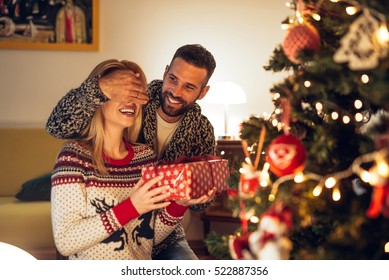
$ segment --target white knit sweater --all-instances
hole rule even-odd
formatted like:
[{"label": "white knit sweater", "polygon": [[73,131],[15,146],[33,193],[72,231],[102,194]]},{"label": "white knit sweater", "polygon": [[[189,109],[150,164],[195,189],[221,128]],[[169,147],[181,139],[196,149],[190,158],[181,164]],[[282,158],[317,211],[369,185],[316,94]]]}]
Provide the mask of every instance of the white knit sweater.
[{"label": "white knit sweater", "polygon": [[109,174],[105,175],[96,174],[92,166],[92,158],[90,152],[77,142],[71,142],[64,145],[58,157],[53,171],[51,199],[52,223],[56,246],[60,253],[73,259],[151,259],[152,247],[164,240],[176,227],[182,218],[186,208],[172,202],[166,209],[150,212],[139,216],[129,197],[132,188],[141,176],[141,167],[155,165],[155,154],[150,148],[144,145],[131,145],[126,143],[130,153],[125,159],[117,160],[106,158],[106,164]]}]

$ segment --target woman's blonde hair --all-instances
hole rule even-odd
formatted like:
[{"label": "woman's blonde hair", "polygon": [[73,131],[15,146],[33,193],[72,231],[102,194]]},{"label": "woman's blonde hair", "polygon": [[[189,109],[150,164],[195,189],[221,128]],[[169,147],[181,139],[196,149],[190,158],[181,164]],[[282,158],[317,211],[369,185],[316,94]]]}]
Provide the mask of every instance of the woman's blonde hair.
[{"label": "woman's blonde hair", "polygon": [[[93,162],[95,169],[98,173],[105,174],[107,173],[102,154],[103,154],[103,147],[105,135],[104,134],[104,121],[101,107],[98,107],[91,121],[81,134],[81,138],[80,142],[84,144],[92,153]],[[120,61],[115,59],[109,59],[98,64],[89,75],[88,78],[99,77],[105,76],[115,70],[122,69],[131,70],[135,73],[141,74],[139,78],[146,88],[147,84],[146,76],[140,66],[133,62],[125,60]],[[123,135],[125,140],[131,143],[136,143],[142,126],[142,106],[136,113],[135,121],[132,126],[124,130]]]}]

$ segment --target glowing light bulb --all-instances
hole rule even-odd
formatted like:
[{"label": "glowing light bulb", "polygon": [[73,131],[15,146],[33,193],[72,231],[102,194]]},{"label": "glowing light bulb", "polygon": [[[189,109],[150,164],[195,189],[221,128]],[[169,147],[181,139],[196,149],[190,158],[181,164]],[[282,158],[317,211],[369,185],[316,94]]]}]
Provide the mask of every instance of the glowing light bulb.
[{"label": "glowing light bulb", "polygon": [[371,180],[371,174],[367,171],[365,170],[360,173],[360,177],[362,180],[363,181],[367,183],[369,183]]},{"label": "glowing light bulb", "polygon": [[363,105],[362,101],[358,99],[354,101],[354,107],[357,109],[361,109]]},{"label": "glowing light bulb", "polygon": [[317,20],[315,21],[320,21],[321,20],[321,16],[320,15],[316,13],[312,13],[311,15],[313,19]]},{"label": "glowing light bulb", "polygon": [[302,173],[297,173],[294,178],[294,180],[296,183],[300,183],[304,181],[304,174]]},{"label": "glowing light bulb", "polygon": [[362,76],[361,74],[361,79],[362,83],[366,84],[367,83],[369,82],[369,76],[367,74],[363,74]]},{"label": "glowing light bulb", "polygon": [[358,8],[353,6],[349,6],[347,7],[346,8],[346,13],[349,15],[353,15],[357,13],[358,12]]},{"label": "glowing light bulb", "polygon": [[322,185],[321,186],[320,184],[316,186],[313,191],[313,195],[316,197],[320,195],[322,191],[323,188]]},{"label": "glowing light bulb", "polygon": [[356,115],[355,113],[355,119],[357,122],[361,122],[363,119],[363,115],[361,113],[357,113]]},{"label": "glowing light bulb", "polygon": [[376,33],[377,41],[378,39],[379,43],[383,45],[389,42],[389,32],[387,28],[386,24],[382,23],[381,24],[379,28]]},{"label": "glowing light bulb", "polygon": [[245,168],[240,168],[239,171],[241,174],[246,174],[247,172]]},{"label": "glowing light bulb", "polygon": [[285,24],[281,24],[281,29],[284,30],[284,31],[289,29],[291,27],[289,26],[291,25],[287,24],[283,23]]},{"label": "glowing light bulb", "polygon": [[334,188],[332,193],[332,197],[334,201],[339,201],[341,197],[341,194],[339,188]]},{"label": "glowing light bulb", "polygon": [[325,184],[326,188],[332,188],[336,185],[337,181],[334,177],[330,177],[326,179]]},{"label": "glowing light bulb", "polygon": [[385,161],[381,160],[377,162],[377,170],[378,174],[385,178],[389,176],[389,167],[387,163]]},{"label": "glowing light bulb", "polygon": [[311,86],[311,82],[309,81],[305,81],[304,84],[305,87],[309,88]]},{"label": "glowing light bulb", "polygon": [[331,116],[333,120],[337,120],[339,118],[339,114],[337,112],[333,112],[332,111]]},{"label": "glowing light bulb", "polygon": [[268,198],[269,201],[274,201],[275,199],[275,195],[274,194],[270,194]]},{"label": "glowing light bulb", "polygon": [[346,124],[350,123],[351,120],[349,116],[344,116],[343,119],[342,118],[344,124]]},{"label": "glowing light bulb", "polygon": [[299,23],[302,24],[304,22],[304,18],[302,17],[300,12],[298,11],[296,11],[296,16]]},{"label": "glowing light bulb", "polygon": [[322,103],[319,102],[315,104],[315,107],[317,111],[321,111],[323,108],[323,107]]},{"label": "glowing light bulb", "polygon": [[258,223],[259,222],[259,218],[257,216],[254,216],[250,217],[250,222],[254,223]]}]

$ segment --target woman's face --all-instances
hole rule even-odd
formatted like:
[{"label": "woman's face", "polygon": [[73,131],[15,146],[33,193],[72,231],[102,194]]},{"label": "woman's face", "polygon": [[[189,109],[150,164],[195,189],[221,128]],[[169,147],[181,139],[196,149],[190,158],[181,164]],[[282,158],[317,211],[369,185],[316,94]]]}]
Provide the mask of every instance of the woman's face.
[{"label": "woman's face", "polygon": [[117,128],[123,129],[129,127],[133,125],[140,111],[140,104],[132,103],[125,103],[114,101],[108,101],[102,104],[102,112],[104,119],[104,126],[119,127]]}]

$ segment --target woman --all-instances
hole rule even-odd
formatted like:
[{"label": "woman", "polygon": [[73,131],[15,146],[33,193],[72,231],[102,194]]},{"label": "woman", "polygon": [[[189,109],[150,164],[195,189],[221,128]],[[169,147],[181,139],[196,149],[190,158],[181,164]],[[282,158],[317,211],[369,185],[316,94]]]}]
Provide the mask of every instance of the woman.
[{"label": "woman", "polygon": [[[81,138],[64,144],[58,156],[52,175],[51,207],[54,238],[58,251],[71,259],[151,259],[152,247],[167,237],[175,228],[182,218],[187,208],[176,203],[164,201],[169,195],[167,186],[149,189],[162,178],[158,177],[144,184],[141,179],[141,168],[157,164],[155,154],[147,145],[135,144],[141,127],[142,116],[141,105],[136,103],[123,103],[110,100],[106,102],[97,109],[92,120],[83,132]],[[89,77],[103,77],[113,71],[120,71],[137,76],[141,86],[147,87],[144,73],[137,64],[128,61],[108,60],[96,66]]]}]

